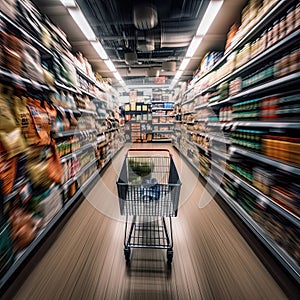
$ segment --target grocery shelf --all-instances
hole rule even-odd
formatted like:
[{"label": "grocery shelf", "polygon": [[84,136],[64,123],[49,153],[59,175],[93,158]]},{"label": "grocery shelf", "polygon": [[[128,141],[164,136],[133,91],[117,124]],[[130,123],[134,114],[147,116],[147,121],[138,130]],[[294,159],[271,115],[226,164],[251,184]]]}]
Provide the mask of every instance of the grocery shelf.
[{"label": "grocery shelf", "polygon": [[259,202],[263,202],[266,205],[270,207],[286,218],[288,220],[294,224],[295,226],[300,227],[300,217],[299,217],[282,206],[266,195],[258,189],[256,188],[252,185],[241,178],[234,174],[230,171],[226,169],[222,169],[219,165],[212,161],[211,164],[213,166],[221,171],[233,180],[237,185],[242,187],[249,192],[255,196],[256,196]]},{"label": "grocery shelf", "polygon": [[93,144],[91,143],[89,143],[85,145],[74,151],[73,151],[70,153],[61,157],[60,159],[61,163],[62,163],[83,152],[93,147]]},{"label": "grocery shelf", "polygon": [[52,52],[39,41],[25,30],[4,14],[1,11],[0,13],[0,18],[11,25],[12,26],[19,31],[22,35],[30,40],[34,46],[38,47],[42,52],[50,56],[51,57],[53,56]]},{"label": "grocery shelf", "polygon": [[95,97],[96,99],[96,95],[93,94],[82,88],[79,88],[79,90],[81,93],[86,95],[89,96],[89,97],[94,99]]},{"label": "grocery shelf", "polygon": [[239,121],[231,123],[233,128],[238,127],[251,127],[274,128],[281,128],[296,129],[300,129],[299,122],[291,122],[279,121],[275,120],[271,122],[267,121],[266,122],[262,121],[243,121],[245,122]]},{"label": "grocery shelf", "polygon": [[172,111],[175,109],[173,108],[154,108],[156,107],[152,108],[152,111]]},{"label": "grocery shelf", "polygon": [[244,90],[244,91],[240,92],[237,94],[229,97],[219,102],[215,102],[208,104],[208,107],[216,107],[216,108],[223,105],[223,104],[232,103],[237,101],[241,98],[246,97],[259,93],[263,93],[288,86],[288,85],[300,82],[300,72],[297,72],[292,74],[266,82]]},{"label": "grocery shelf", "polygon": [[218,102],[219,101],[212,102],[208,104],[208,107],[218,107],[223,105],[224,104],[230,103],[233,96],[229,96],[229,97],[225,99]]},{"label": "grocery shelf", "polygon": [[21,180],[15,184],[14,183],[13,189],[10,194],[9,193],[6,197],[5,195],[3,201],[4,204],[8,202],[12,199],[18,194],[19,194],[20,191],[19,190],[22,186],[29,182],[29,179],[28,178],[24,178]]},{"label": "grocery shelf", "polygon": [[193,96],[193,97],[181,103],[181,106],[188,104],[194,101],[195,96]]},{"label": "grocery shelf", "polygon": [[152,123],[153,126],[157,125],[162,126],[170,126],[170,125],[174,126],[174,123]]},{"label": "grocery shelf", "polygon": [[158,139],[154,139],[156,138],[152,139],[152,142],[171,142],[171,139],[166,139],[168,138],[163,139],[165,138]]},{"label": "grocery shelf", "polygon": [[58,89],[62,89],[69,92],[73,93],[77,93],[76,94],[80,91],[78,90],[73,87],[66,86],[66,85],[61,83],[57,81],[55,81],[55,85]]},{"label": "grocery shelf", "polygon": [[217,122],[209,122],[208,120],[207,126],[212,127],[220,127],[225,123]]},{"label": "grocery shelf", "polygon": [[23,83],[23,84],[30,85],[30,87],[34,88],[38,90],[50,91],[51,89],[47,85],[31,80],[33,79],[26,78],[14,73],[9,70],[2,67],[0,67],[0,76],[5,76],[3,77],[9,78],[17,83],[19,81]]},{"label": "grocery shelf", "polygon": [[53,230],[57,225],[62,218],[69,210],[74,204],[82,194],[99,175],[99,169],[93,174],[87,180],[80,188],[70,200],[68,200],[58,212],[50,221],[47,225],[43,230],[39,232],[38,236],[27,246],[25,250],[22,251],[22,255],[18,256],[18,259],[16,259],[11,267],[7,271],[1,279],[0,277],[0,290],[7,284],[26,262],[39,246],[46,240],[48,236]]},{"label": "grocery shelf", "polygon": [[66,188],[70,186],[73,183],[79,179],[84,173],[86,171],[95,164],[96,164],[98,160],[99,159],[95,158],[84,166],[82,167],[78,173],[63,184],[62,183],[62,188]]},{"label": "grocery shelf", "polygon": [[208,105],[208,103],[203,103],[203,104],[195,106],[194,109],[195,110],[199,110],[207,107]]},{"label": "grocery shelf", "polygon": [[204,119],[195,119],[194,122],[203,123],[205,123],[209,120],[206,118]]},{"label": "grocery shelf", "polygon": [[57,108],[64,111],[65,112],[71,113],[74,114],[81,114],[80,110],[72,108],[62,107],[64,106],[58,106]]},{"label": "grocery shelf", "polygon": [[270,158],[264,155],[255,153],[247,150],[231,146],[230,148],[230,152],[239,154],[253,159],[261,162],[288,172],[299,176],[300,174],[300,167],[295,166],[272,158]]},{"label": "grocery shelf", "polygon": [[167,133],[173,133],[173,130],[162,130],[164,131],[160,130],[152,130],[152,133],[158,133],[162,134]]},{"label": "grocery shelf", "polygon": [[300,270],[299,266],[287,253],[287,252],[274,242],[265,232],[245,211],[241,206],[218,185],[214,181],[210,180],[208,182],[213,190],[217,191],[220,196],[231,208],[241,219],[268,249],[278,260],[293,277],[299,284],[300,282]]},{"label": "grocery shelf", "polygon": [[87,170],[95,164],[96,164],[98,160],[99,159],[95,158],[83,167],[81,169],[78,173],[78,174],[75,175],[76,180],[82,176]]},{"label": "grocery shelf", "polygon": [[[241,219],[249,228],[269,250],[278,260],[293,277],[300,284],[300,268],[295,261],[295,260],[290,257],[285,250],[284,250],[279,246],[270,238],[266,234],[264,230],[259,226],[233,198],[226,193],[215,181],[211,179],[206,176],[203,176],[199,169],[195,165],[187,156],[183,155],[183,156],[196,171],[203,177],[213,190],[218,193],[218,194]],[[213,166],[217,167],[220,171],[225,172],[218,165],[214,163]],[[181,152],[178,146],[173,144],[174,147],[181,153]],[[297,225],[299,227],[299,220]],[[275,208],[277,211],[278,207]]]},{"label": "grocery shelf", "polygon": [[225,144],[231,144],[231,140],[229,139],[224,138],[226,137],[221,137],[214,135],[209,135],[208,133],[208,136],[210,140],[211,141],[215,141]]},{"label": "grocery shelf", "polygon": [[156,114],[152,114],[152,117],[174,117],[174,115],[170,115]]},{"label": "grocery shelf", "polygon": [[111,128],[104,131],[106,133],[112,132],[118,130],[118,128]]},{"label": "grocery shelf", "polygon": [[295,39],[299,38],[300,34],[300,29],[293,32],[286,37],[279,41],[275,44],[260,53],[256,56],[251,59],[246,63],[239,67],[229,74],[220,79],[216,82],[211,85],[210,86],[210,87],[202,91],[201,94],[203,94],[213,89],[222,83],[231,79],[238,77],[238,75],[242,73],[246,70],[248,71],[258,65],[263,63],[265,61],[269,61],[270,58],[278,53],[278,52],[283,51],[294,43]]},{"label": "grocery shelf", "polygon": [[[194,85],[200,80],[205,77],[205,76],[218,68],[226,61],[230,54],[232,54],[234,50],[238,48],[244,44],[254,36],[267,25],[266,24],[267,22],[274,19],[288,6],[289,1],[281,0],[273,7],[260,19],[258,23],[251,28],[248,32],[246,32],[248,33],[238,40],[238,42],[231,46],[220,60],[207,72],[195,80]],[[191,89],[193,88],[192,86]]]},{"label": "grocery shelf", "polygon": [[72,130],[68,131],[58,132],[53,135],[54,138],[59,138],[72,136],[77,135],[86,134],[97,133],[97,130],[95,129],[89,129],[87,130]]},{"label": "grocery shelf", "polygon": [[200,149],[206,152],[208,151],[208,149],[202,146],[195,142],[191,143],[196,146]]},{"label": "grocery shelf", "polygon": [[97,115],[97,112],[95,111],[93,111],[85,109],[79,108],[78,110],[82,113],[91,114],[93,115]]},{"label": "grocery shelf", "polygon": [[[273,45],[263,51],[243,65],[231,73],[227,78],[231,78],[242,72],[251,68],[266,61],[269,61],[270,58],[279,52],[283,51],[287,48],[294,44],[296,39],[299,39],[300,33],[300,29],[298,29],[290,34],[284,38],[280,40]],[[226,80],[224,77],[222,81]]]},{"label": "grocery shelf", "polygon": [[111,142],[109,141],[101,141],[98,143],[96,143],[97,147],[101,148],[109,144]]},{"label": "grocery shelf", "polygon": [[223,159],[227,161],[228,159],[229,161],[229,157],[228,154],[218,151],[214,149],[209,148],[209,151],[213,154],[218,156]]},{"label": "grocery shelf", "polygon": [[174,101],[152,101],[151,104],[156,104],[169,103],[174,103]]},{"label": "grocery shelf", "polygon": [[182,115],[189,115],[195,113],[194,111],[187,111],[189,112],[184,112],[180,114]]},{"label": "grocery shelf", "polygon": [[247,89],[234,96],[231,97],[232,100],[234,100],[253,94],[264,91],[264,92],[267,91],[271,90],[275,88],[281,88],[289,84],[293,83],[300,82],[300,72],[297,72],[292,74],[270,81],[272,82],[267,82]]},{"label": "grocery shelf", "polygon": [[193,86],[190,87],[181,95],[184,96],[193,89]]},{"label": "grocery shelf", "polygon": [[181,132],[183,130],[180,128],[174,128],[175,131],[177,131]]},{"label": "grocery shelf", "polygon": [[194,169],[197,173],[200,173],[203,178],[206,179],[206,175],[205,177],[198,168],[188,156],[181,152],[181,151],[178,146],[178,145],[173,144],[173,148],[174,146],[178,151],[178,152],[182,154],[185,160],[189,162],[189,163]]},{"label": "grocery shelf", "polygon": [[97,81],[92,78],[77,66],[75,65],[76,70],[78,74],[82,77],[83,77],[88,81],[93,84],[103,92],[105,92],[104,88],[102,87],[101,86]]}]

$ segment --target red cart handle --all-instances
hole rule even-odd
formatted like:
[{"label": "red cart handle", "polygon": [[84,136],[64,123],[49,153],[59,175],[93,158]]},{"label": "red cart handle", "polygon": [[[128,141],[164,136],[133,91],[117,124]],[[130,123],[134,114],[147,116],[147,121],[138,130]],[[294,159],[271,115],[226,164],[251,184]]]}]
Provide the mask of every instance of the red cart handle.
[{"label": "red cart handle", "polygon": [[160,148],[130,148],[129,150],[128,148],[127,155],[128,157],[128,153],[131,151],[134,152],[132,151],[137,151],[141,152],[146,151],[144,152],[154,151],[152,152],[161,151],[168,152],[168,153],[171,158],[172,154],[170,151],[171,150]]}]

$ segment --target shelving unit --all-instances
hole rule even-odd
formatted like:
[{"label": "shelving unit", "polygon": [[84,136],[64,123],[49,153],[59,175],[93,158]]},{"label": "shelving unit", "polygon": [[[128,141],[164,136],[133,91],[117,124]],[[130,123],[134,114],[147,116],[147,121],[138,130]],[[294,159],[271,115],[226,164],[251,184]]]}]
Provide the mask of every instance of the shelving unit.
[{"label": "shelving unit", "polygon": [[125,118],[127,122],[125,125],[125,133],[127,141],[136,142],[146,142],[151,141],[152,137],[152,121],[151,104],[146,104],[143,102],[137,102],[133,104],[129,103],[125,104],[125,113],[126,117]]},{"label": "shelving unit", "polygon": [[[58,224],[66,213],[81,197],[83,192],[87,190],[123,146],[125,142],[124,137],[124,126],[120,125],[119,121],[111,116],[109,123],[106,118],[98,114],[98,109],[110,113],[114,110],[116,105],[103,99],[103,92],[106,97],[110,97],[104,85],[89,76],[67,58],[67,62],[75,70],[77,81],[75,85],[69,80],[62,80],[55,75],[54,86],[49,86],[45,83],[37,82],[23,74],[15,74],[10,70],[0,67],[0,81],[5,84],[10,85],[21,93],[20,87],[24,86],[36,92],[38,96],[42,96],[58,110],[64,113],[66,119],[73,117],[76,122],[83,121],[71,126],[71,119],[50,133],[48,137],[54,139],[63,173],[60,184],[52,184],[49,189],[33,181],[28,171],[24,169],[18,169],[19,177],[15,179],[15,183],[10,193],[4,195],[0,189],[1,211],[1,224],[8,224],[10,212],[17,207],[25,210],[29,208],[22,202],[21,191],[24,187],[30,202],[31,197],[39,197],[42,202],[48,193],[51,197],[51,189],[54,185],[58,190],[60,196],[57,200],[61,206],[55,213],[51,220],[44,224],[42,228],[36,234],[35,239],[20,251],[14,252],[14,262],[4,270],[1,265],[0,290],[17,273],[26,261],[45,240],[50,233]],[[49,49],[15,22],[0,12],[0,18],[14,30],[20,40],[24,39],[38,50],[43,61],[51,62],[57,57],[65,56],[56,49]],[[88,102],[95,104],[97,110],[76,106],[74,98],[88,96]],[[60,102],[56,103],[57,99],[51,98],[52,104],[50,100],[50,94],[57,95],[61,92],[66,94],[70,93],[73,104]],[[31,212],[42,220],[46,217],[39,212]],[[43,151],[48,151],[48,146],[31,145],[30,148],[44,147]],[[19,164],[26,155],[27,148],[25,154],[18,156]],[[58,118],[51,121],[54,126],[58,122]],[[86,81],[87,85],[90,90],[84,87]],[[98,139],[99,134],[104,136]],[[27,164],[26,160],[21,162]],[[62,46],[67,52],[66,47]],[[87,120],[84,118],[92,118]]]},{"label": "shelving unit", "polygon": [[[300,284],[299,249],[297,245],[297,234],[300,228],[300,210],[297,204],[297,191],[300,175],[299,152],[300,114],[296,107],[299,102],[299,91],[300,77],[299,68],[290,67],[290,71],[282,73],[278,63],[293,51],[299,51],[299,44],[294,44],[300,38],[300,28],[296,28],[288,34],[265,48],[262,52],[250,57],[241,65],[229,71],[222,69],[231,55],[243,50],[247,43],[251,44],[272,26],[273,22],[285,15],[293,3],[288,1],[279,1],[241,37],[237,41],[209,71],[194,79],[186,91],[179,93],[182,97],[176,102],[181,106],[180,120],[176,121],[172,141],[175,148],[182,154],[195,170],[201,174],[213,191],[219,195],[245,223],[278,260],[296,281]],[[229,85],[236,79],[240,80],[239,90],[232,92]],[[221,85],[227,87],[227,94],[221,94]],[[267,111],[273,105],[273,115]],[[290,240],[284,236],[291,233]],[[225,74],[219,78],[214,74]],[[271,75],[264,70],[272,70]],[[270,62],[271,69],[265,66]],[[202,120],[198,124],[195,120]],[[266,74],[264,78],[262,71]]]},{"label": "shelving unit", "polygon": [[152,142],[171,142],[171,135],[173,134],[174,126],[174,116],[173,112],[174,108],[174,102],[172,99],[172,93],[167,90],[154,89],[153,92],[152,109],[152,113],[153,135]]}]

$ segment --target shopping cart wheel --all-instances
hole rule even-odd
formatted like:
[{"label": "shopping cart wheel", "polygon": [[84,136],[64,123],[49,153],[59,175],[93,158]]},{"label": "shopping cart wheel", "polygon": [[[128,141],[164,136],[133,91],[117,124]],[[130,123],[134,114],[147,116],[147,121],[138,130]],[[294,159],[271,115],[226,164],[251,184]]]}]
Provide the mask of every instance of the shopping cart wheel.
[{"label": "shopping cart wheel", "polygon": [[130,252],[131,254],[130,248],[124,248],[124,253],[126,262],[128,263],[130,260]]},{"label": "shopping cart wheel", "polygon": [[170,264],[172,263],[173,257],[173,250],[172,249],[168,249],[167,252],[167,263]]}]

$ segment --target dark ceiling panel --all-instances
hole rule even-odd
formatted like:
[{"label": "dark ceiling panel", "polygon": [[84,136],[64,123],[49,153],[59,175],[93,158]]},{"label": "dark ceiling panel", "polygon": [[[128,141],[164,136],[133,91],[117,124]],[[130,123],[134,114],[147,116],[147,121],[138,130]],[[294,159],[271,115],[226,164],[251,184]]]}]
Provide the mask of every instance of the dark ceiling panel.
[{"label": "dark ceiling panel", "polygon": [[[77,0],[77,2],[106,51],[125,81],[130,77],[134,78],[147,76],[149,67],[161,67],[163,61],[176,61],[177,70],[185,54],[189,44],[194,35],[209,2],[208,0],[147,0],[157,7],[158,23],[154,29],[142,31],[135,28],[133,21],[133,11],[134,5],[146,0]],[[199,65],[203,56],[207,51],[223,49],[228,31],[231,25],[240,18],[240,14],[247,0],[225,0],[220,13],[195,55],[184,72],[182,79],[190,79],[194,71]],[[83,43],[85,38],[59,0],[33,0],[39,9],[50,17],[52,21],[65,31],[74,51],[81,51],[93,64],[95,70],[102,72],[104,76],[114,77],[108,70],[89,43]],[[131,65],[125,64],[125,53],[136,51],[139,61]],[[155,46],[154,51],[145,51],[145,45]],[[176,72],[167,72],[168,80],[173,78]]]}]

